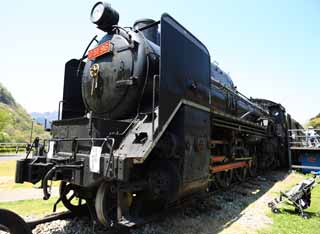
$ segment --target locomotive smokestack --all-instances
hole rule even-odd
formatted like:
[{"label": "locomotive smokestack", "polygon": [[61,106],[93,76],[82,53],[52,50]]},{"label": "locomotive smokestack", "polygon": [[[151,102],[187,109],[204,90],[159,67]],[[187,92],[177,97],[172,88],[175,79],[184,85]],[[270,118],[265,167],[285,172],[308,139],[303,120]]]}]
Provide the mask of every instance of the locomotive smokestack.
[{"label": "locomotive smokestack", "polygon": [[92,23],[96,24],[98,28],[105,32],[111,33],[114,25],[117,25],[119,21],[119,14],[116,10],[112,8],[110,4],[105,2],[97,2],[93,7],[91,11],[90,18],[92,22]]}]

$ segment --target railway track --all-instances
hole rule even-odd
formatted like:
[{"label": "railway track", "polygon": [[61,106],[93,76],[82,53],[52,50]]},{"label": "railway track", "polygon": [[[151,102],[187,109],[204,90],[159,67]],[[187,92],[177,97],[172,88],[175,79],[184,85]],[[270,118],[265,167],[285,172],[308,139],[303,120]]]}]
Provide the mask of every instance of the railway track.
[{"label": "railway track", "polygon": [[[132,220],[131,224],[125,220],[119,225],[112,227],[113,230],[119,230],[123,233],[130,233],[130,229],[138,228],[149,223],[161,220],[176,212],[193,204],[198,204],[199,200],[200,201],[205,203],[209,198],[221,192],[231,192],[236,193],[243,196],[248,196],[251,194],[247,190],[259,188],[260,184],[264,182],[268,182],[268,180],[264,181],[260,181],[256,178],[248,178],[246,181],[242,182],[237,181],[232,183],[229,189],[222,189],[214,188],[212,191],[204,193],[191,196],[177,202],[170,204],[165,210],[161,212],[142,219],[136,220]],[[69,211],[65,212],[55,213],[36,220],[25,221],[19,216],[10,211],[0,209],[0,231],[6,231],[10,230],[12,234],[32,234],[31,230],[35,228],[38,225],[51,222],[57,220],[63,220],[75,218],[76,216]],[[217,204],[211,207],[216,210],[220,210],[222,208]],[[10,221],[6,223],[5,219],[2,218],[5,216],[10,217]],[[16,226],[18,224],[20,228],[18,230],[12,229],[12,226]],[[232,202],[234,199],[226,197],[224,199],[227,201]],[[95,229],[95,225],[96,224],[92,223],[92,229]]]},{"label": "railway track", "polygon": [[50,222],[57,220],[67,219],[74,218],[75,216],[72,212],[68,211],[65,212],[55,213],[54,213],[44,217],[36,220],[28,221],[26,222],[30,229],[34,229],[37,225],[45,223]]},{"label": "railway track", "polygon": [[[60,220],[71,219],[77,217],[69,211],[64,212],[56,213],[43,217],[39,219],[28,221],[24,221],[21,217],[14,213],[8,210],[0,209],[0,231],[4,231],[5,233],[18,234],[31,234],[33,229],[38,225],[48,223],[53,221]],[[121,231],[121,233],[130,233],[130,229],[137,228],[152,222],[160,220],[185,207],[192,203],[196,199],[206,199],[218,191],[208,192],[205,196],[188,197],[184,199],[169,205],[165,210],[161,212],[142,219],[134,220],[134,223],[129,223],[125,220],[118,225],[111,228],[115,231]],[[92,223],[92,229],[95,229],[95,223]],[[6,216],[9,220],[1,218]],[[18,225],[19,227],[18,229],[14,228]]]},{"label": "railway track", "polygon": [[11,211],[3,209],[0,209],[0,232],[15,234],[32,234],[31,230],[35,228],[37,225],[50,222],[57,220],[69,219],[75,217],[75,215],[68,211],[66,212],[55,213],[44,217],[39,219],[28,221],[24,221],[20,216],[16,214]]}]

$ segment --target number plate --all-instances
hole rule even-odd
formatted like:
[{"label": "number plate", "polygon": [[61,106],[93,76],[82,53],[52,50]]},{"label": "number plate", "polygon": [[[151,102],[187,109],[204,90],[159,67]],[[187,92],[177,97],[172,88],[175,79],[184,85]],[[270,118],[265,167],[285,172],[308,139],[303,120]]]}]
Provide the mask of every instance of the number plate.
[{"label": "number plate", "polygon": [[88,52],[88,59],[91,60],[92,60],[98,57],[110,52],[110,41],[107,41],[105,42],[93,49]]}]

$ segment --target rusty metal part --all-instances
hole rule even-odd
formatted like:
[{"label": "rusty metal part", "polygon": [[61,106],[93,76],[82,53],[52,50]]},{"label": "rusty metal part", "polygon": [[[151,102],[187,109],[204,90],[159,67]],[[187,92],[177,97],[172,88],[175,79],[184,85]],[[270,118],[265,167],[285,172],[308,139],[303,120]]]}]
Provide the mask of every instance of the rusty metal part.
[{"label": "rusty metal part", "polygon": [[226,142],[222,140],[211,140],[210,143],[216,145],[217,144],[221,145],[222,144],[226,144]]},{"label": "rusty metal part", "polygon": [[250,164],[246,161],[240,161],[242,162],[237,162],[231,163],[215,166],[210,167],[211,173],[215,173],[229,170],[242,167],[248,167],[249,165]]},{"label": "rusty metal part", "polygon": [[211,161],[212,163],[217,162],[221,162],[225,160],[226,158],[226,156],[225,156],[221,155],[223,156],[211,156]]}]

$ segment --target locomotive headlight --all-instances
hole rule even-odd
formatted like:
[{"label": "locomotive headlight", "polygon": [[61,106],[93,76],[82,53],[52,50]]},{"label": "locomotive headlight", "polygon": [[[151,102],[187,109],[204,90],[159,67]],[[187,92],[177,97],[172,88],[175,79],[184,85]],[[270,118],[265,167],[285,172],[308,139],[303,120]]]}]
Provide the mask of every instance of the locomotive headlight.
[{"label": "locomotive headlight", "polygon": [[91,21],[94,23],[96,23],[101,19],[104,12],[104,6],[102,2],[98,2],[93,8],[91,12]]},{"label": "locomotive headlight", "polygon": [[103,30],[103,31],[111,33],[112,32],[112,28],[113,26],[118,24],[119,19],[119,15],[117,11],[112,8],[111,5],[105,2],[99,2],[94,5],[94,6],[91,11],[90,18],[92,22],[93,23],[97,25],[99,29]]}]

